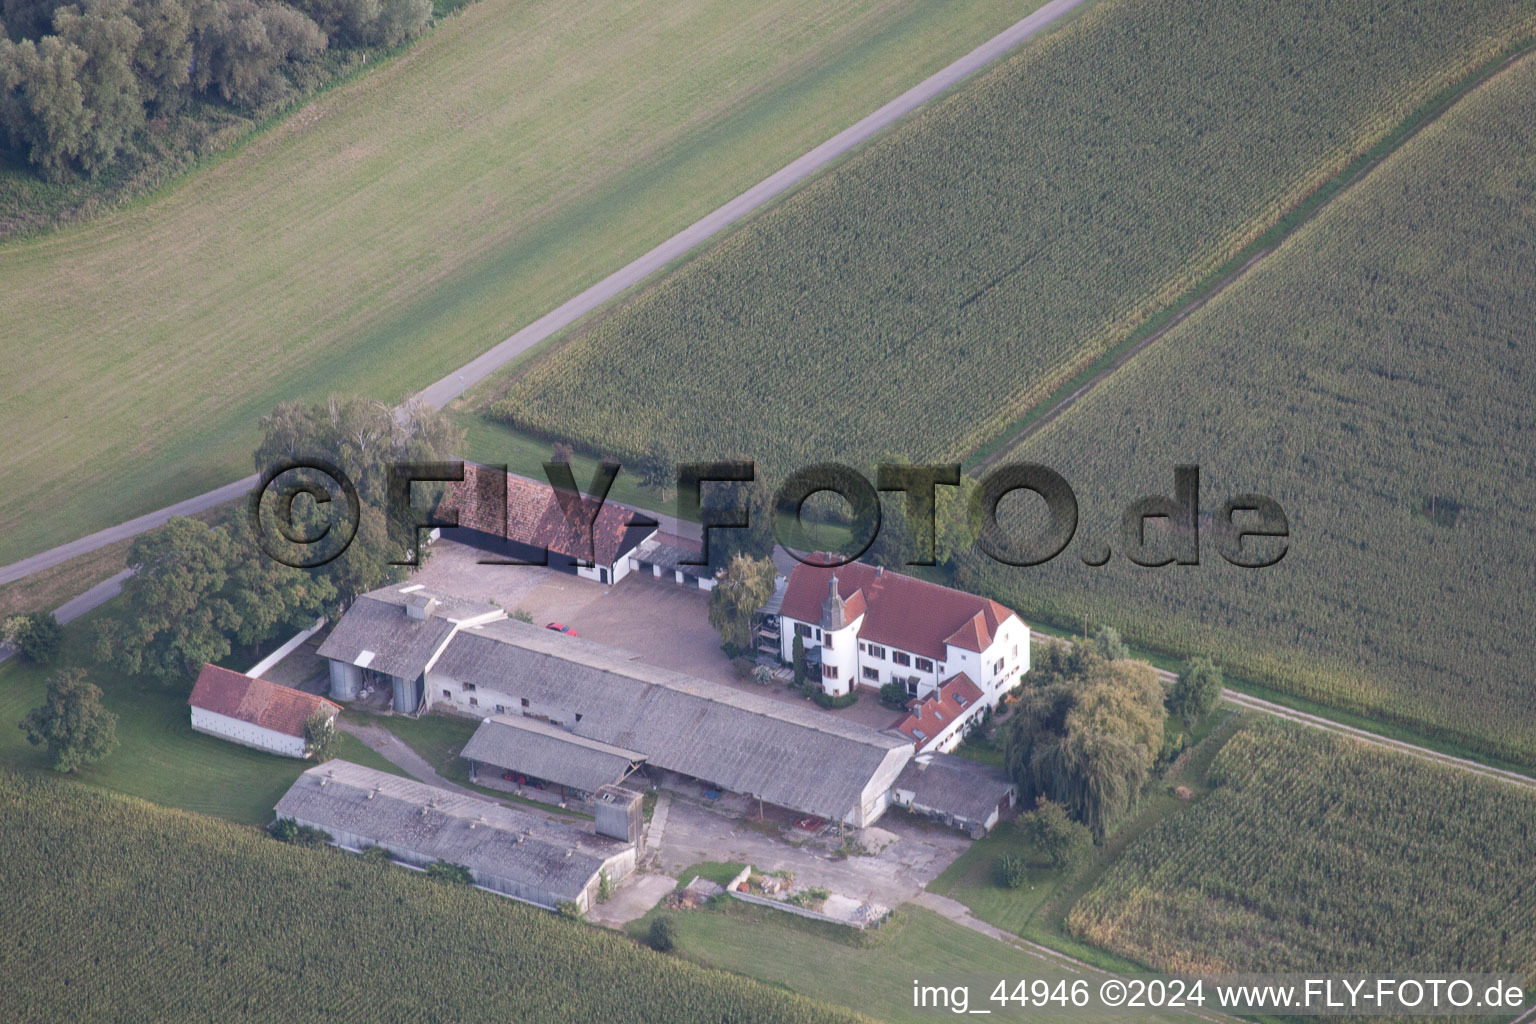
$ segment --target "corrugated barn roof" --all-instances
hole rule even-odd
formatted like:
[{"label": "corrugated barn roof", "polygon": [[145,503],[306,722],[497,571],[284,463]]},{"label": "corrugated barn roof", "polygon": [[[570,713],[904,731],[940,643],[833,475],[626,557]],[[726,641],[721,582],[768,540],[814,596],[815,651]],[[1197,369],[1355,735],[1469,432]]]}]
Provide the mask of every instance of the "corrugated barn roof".
[{"label": "corrugated barn roof", "polygon": [[451,862],[572,899],[595,877],[607,859],[625,850],[626,844],[572,828],[541,817],[341,760],[333,760],[305,771],[276,805],[276,813],[429,858]]},{"label": "corrugated barn roof", "polygon": [[920,807],[947,813],[969,822],[984,822],[1013,789],[1013,783],[1001,770],[949,754],[939,753],[910,761],[897,778],[895,788],[915,793],[914,803]]},{"label": "corrugated barn roof", "polygon": [[496,716],[483,721],[462,751],[463,757],[530,775],[589,792],[620,781],[629,773],[634,764],[645,760],[645,755],[580,736],[549,723],[519,716]]},{"label": "corrugated barn roof", "polygon": [[649,763],[806,813],[841,818],[860,805],[877,775],[892,775],[911,753],[910,740],[896,733],[879,731],[789,703],[745,693],[639,662],[630,653],[510,620],[502,620],[462,630],[452,639],[433,671],[542,706],[568,709],[567,723],[574,734],[645,754]]}]

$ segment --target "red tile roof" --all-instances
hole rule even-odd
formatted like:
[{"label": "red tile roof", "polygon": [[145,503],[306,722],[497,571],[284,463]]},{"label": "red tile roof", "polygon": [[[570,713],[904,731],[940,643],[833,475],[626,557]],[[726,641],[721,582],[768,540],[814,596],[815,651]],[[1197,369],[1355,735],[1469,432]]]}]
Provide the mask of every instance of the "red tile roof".
[{"label": "red tile roof", "polygon": [[302,739],[306,721],[317,710],[340,711],[340,706],[324,698],[208,664],[202,669],[189,699],[192,706]]},{"label": "red tile roof", "polygon": [[780,614],[812,624],[820,622],[821,606],[828,593],[828,578],[835,574],[851,620],[855,617],[856,599],[864,608],[866,615],[858,639],[901,649],[941,662],[947,656],[946,644],[981,653],[990,645],[1001,624],[1017,614],[997,602],[890,571],[880,573],[873,567],[859,561],[832,568],[798,563],[791,573]]},{"label": "red tile roof", "polygon": [[985,694],[963,673],[959,673],[948,680],[926,698],[911,705],[909,716],[896,726],[899,731],[911,738],[919,751],[932,742],[947,728],[957,720],[973,712]]},{"label": "red tile roof", "polygon": [[[467,463],[464,480],[450,484],[438,512],[457,511],[460,526],[576,559],[592,558],[598,565],[610,566],[644,537],[639,529],[630,534],[629,528],[639,516],[632,510],[608,500],[597,513],[592,530],[592,553],[587,550],[583,528],[567,519],[553,486],[507,473],[506,522],[498,522],[498,511],[485,494],[486,486],[494,486],[494,469]],[[591,517],[598,504],[594,498],[581,496],[584,516]]]}]

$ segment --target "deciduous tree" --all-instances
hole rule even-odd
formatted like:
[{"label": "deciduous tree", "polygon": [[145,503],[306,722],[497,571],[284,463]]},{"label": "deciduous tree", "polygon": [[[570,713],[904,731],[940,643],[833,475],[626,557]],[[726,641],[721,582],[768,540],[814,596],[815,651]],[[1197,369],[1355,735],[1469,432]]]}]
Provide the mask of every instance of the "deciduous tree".
[{"label": "deciduous tree", "polygon": [[1224,687],[1224,679],[1221,671],[1209,657],[1199,656],[1187,661],[1173,686],[1168,698],[1169,711],[1183,719],[1191,727],[1215,708]]},{"label": "deciduous tree", "polygon": [[89,56],[79,47],[56,36],[45,36],[40,41],[24,40],[20,44],[0,39],[0,126],[10,147],[26,152],[28,159],[46,179],[59,180],[70,174],[72,163],[86,143],[92,117],[86,108],[84,90],[78,78]]},{"label": "deciduous tree", "polygon": [[0,639],[14,648],[26,659],[36,664],[47,664],[56,656],[62,637],[62,629],[52,613],[39,612],[9,617],[0,628]]},{"label": "deciduous tree", "polygon": [[53,768],[61,772],[73,772],[83,765],[99,761],[116,746],[116,716],[103,707],[101,690],[87,681],[84,671],[77,667],[58,672],[48,680],[46,702],[30,712],[19,724],[31,745],[46,745]]},{"label": "deciduous tree", "polygon": [[144,108],[133,60],[143,32],[127,12],[127,0],[85,0],[84,4],[63,6],[54,12],[54,33],[85,52],[86,59],[77,75],[89,123],[75,158],[81,170],[94,175],[110,165],[120,152],[129,147],[132,134],[144,124]]},{"label": "deciduous tree", "polygon": [[[440,462],[462,449],[463,435],[440,412],[416,403],[396,410],[381,401],[335,396],[314,406],[296,402],[283,403],[261,421],[262,439],[253,459],[258,472],[263,473],[306,462],[323,461],[341,470],[355,485],[360,505],[357,533],[343,553],[312,573],[329,581],[336,602],[345,606],[357,595],[404,578],[410,567],[392,563],[405,561],[411,550],[424,562],[427,553],[399,543],[400,538],[415,538],[409,524],[432,504],[442,487],[418,484],[412,491],[415,513],[390,508],[389,482],[391,469],[398,464]],[[295,502],[296,515],[317,520],[328,514],[311,502],[302,508]],[[294,471],[327,489],[335,485],[307,471]],[[275,527],[263,530],[265,537],[283,552]],[[347,539],[338,522],[333,537]],[[389,518],[397,515],[392,537]],[[337,512],[344,502],[328,502]],[[293,556],[313,553],[295,549]],[[299,565],[297,556],[283,559]]]},{"label": "deciduous tree", "polygon": [[1018,827],[1021,833],[1043,853],[1054,868],[1059,870],[1070,866],[1092,846],[1092,835],[1086,826],[1072,819],[1061,804],[1046,800],[1042,797],[1038,800],[1035,810],[1019,819]]},{"label": "deciduous tree", "polygon": [[305,723],[305,736],[307,750],[316,762],[322,762],[335,758],[338,735],[333,715],[322,710],[312,713]]},{"label": "deciduous tree", "polygon": [[192,11],[195,65],[191,81],[198,90],[212,90],[228,102],[248,108],[282,100],[293,92],[287,72],[288,65],[316,58],[327,46],[326,36],[312,20],[296,9],[278,3],[264,4],[249,0],[203,0]]},{"label": "deciduous tree", "polygon": [[756,614],[773,594],[776,574],[774,563],[769,558],[753,558],[738,553],[720,576],[710,595],[708,612],[710,624],[720,633],[723,646],[729,651],[751,650],[753,626]]}]

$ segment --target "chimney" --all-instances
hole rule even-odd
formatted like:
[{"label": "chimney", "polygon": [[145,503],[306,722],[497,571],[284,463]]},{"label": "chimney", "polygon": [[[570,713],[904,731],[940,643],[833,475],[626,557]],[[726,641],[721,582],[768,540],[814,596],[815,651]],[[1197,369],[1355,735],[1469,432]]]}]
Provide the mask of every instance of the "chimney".
[{"label": "chimney", "polygon": [[414,595],[405,606],[406,613],[410,618],[423,621],[432,617],[438,606],[437,599],[425,595]]},{"label": "chimney", "polygon": [[842,629],[847,625],[846,606],[839,593],[837,576],[833,574],[829,580],[829,589],[828,596],[822,606],[820,626],[825,631],[834,631]]},{"label": "chimney", "polygon": [[875,573],[876,579],[883,579],[884,571],[883,565],[877,565],[875,568]]}]

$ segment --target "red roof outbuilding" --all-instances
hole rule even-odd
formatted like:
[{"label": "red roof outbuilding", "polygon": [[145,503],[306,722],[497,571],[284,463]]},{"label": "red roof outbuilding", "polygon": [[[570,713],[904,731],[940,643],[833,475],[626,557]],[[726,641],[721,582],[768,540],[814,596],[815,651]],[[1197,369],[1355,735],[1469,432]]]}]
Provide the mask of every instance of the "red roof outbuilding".
[{"label": "red roof outbuilding", "polygon": [[[638,529],[632,537],[628,528],[645,525],[635,511],[606,500],[599,510],[594,497],[571,495],[573,501],[579,496],[581,515],[589,520],[597,512],[592,528],[592,551],[588,550],[583,528],[566,515],[562,502],[552,486],[489,467],[466,463],[464,479],[449,485],[438,511],[457,513],[459,526],[575,559],[591,559],[596,565],[609,566],[643,539]],[[497,475],[504,475],[506,491],[504,522],[494,496]]]},{"label": "red roof outbuilding", "polygon": [[333,713],[340,711],[340,706],[324,698],[212,665],[207,663],[200,673],[189,700],[191,706],[301,739],[305,736],[305,722],[317,711],[324,710]]},{"label": "red roof outbuilding", "polygon": [[926,698],[911,705],[909,715],[896,726],[897,730],[911,738],[919,751],[933,741],[956,721],[974,712],[984,693],[963,673],[959,673],[948,680]]}]

